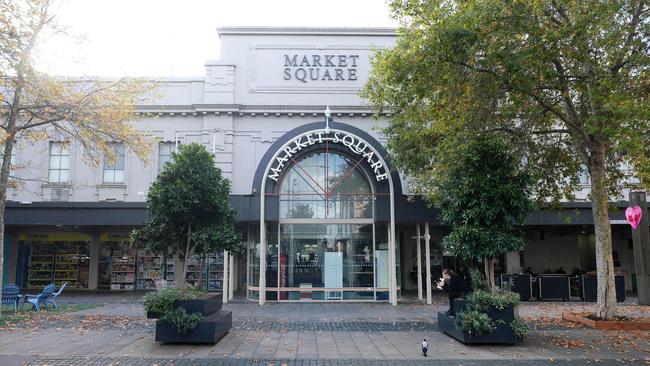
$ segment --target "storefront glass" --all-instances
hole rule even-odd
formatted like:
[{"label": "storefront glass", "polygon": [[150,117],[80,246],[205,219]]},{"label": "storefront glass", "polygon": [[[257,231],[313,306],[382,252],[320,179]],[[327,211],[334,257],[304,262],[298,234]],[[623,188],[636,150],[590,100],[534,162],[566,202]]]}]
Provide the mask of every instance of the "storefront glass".
[{"label": "storefront glass", "polygon": [[[295,160],[282,179],[279,190],[279,223],[267,223],[266,300],[295,301],[312,300],[331,301],[384,299],[382,293],[388,290],[388,254],[386,224],[376,229],[374,219],[374,193],[368,177],[359,165],[364,161],[326,150],[314,152]],[[249,287],[258,287],[259,246],[258,227],[254,227],[248,249]],[[380,251],[376,251],[376,230],[382,231],[384,248]],[[249,291],[248,298],[256,298],[256,291]]]},{"label": "storefront glass", "polygon": [[100,252],[98,266],[98,289],[103,290],[133,290],[135,287],[136,265],[136,251],[129,243],[127,234],[100,234]]},{"label": "storefront glass", "polygon": [[88,288],[89,282],[90,236],[78,233],[31,233],[19,235],[21,242],[28,248],[27,275],[26,287],[35,288],[41,288],[51,283],[61,286],[64,282],[70,288]]}]

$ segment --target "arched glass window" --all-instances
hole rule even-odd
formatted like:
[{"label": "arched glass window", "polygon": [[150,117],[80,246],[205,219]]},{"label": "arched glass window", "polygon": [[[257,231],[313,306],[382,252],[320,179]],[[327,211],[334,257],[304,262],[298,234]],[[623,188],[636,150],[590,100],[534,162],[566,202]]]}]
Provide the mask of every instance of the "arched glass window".
[{"label": "arched glass window", "polygon": [[356,161],[338,153],[328,152],[317,152],[295,160],[281,182],[280,191],[280,219],[368,219],[373,217],[372,189],[367,176],[359,166],[363,163],[363,159]]}]

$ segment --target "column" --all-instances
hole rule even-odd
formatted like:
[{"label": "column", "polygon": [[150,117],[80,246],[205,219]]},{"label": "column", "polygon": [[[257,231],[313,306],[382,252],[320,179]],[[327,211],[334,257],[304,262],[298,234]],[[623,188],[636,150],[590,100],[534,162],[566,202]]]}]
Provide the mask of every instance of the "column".
[{"label": "column", "polygon": [[419,300],[423,300],[422,278],[421,263],[421,245],[420,224],[416,224],[416,236],[417,258],[416,256],[417,264],[417,277],[418,297]]},{"label": "column", "polygon": [[232,300],[234,295],[234,255],[231,253],[229,256],[230,260],[229,267],[230,271],[229,272],[229,300]]},{"label": "column", "polygon": [[97,290],[98,286],[98,274],[99,260],[100,244],[101,246],[99,234],[95,232],[92,236],[90,248],[89,271],[88,288],[92,290]]},{"label": "column", "polygon": [[[265,224],[263,220],[260,223],[260,233],[259,254],[260,258],[259,263],[260,263],[259,274],[259,288],[258,301],[259,305],[264,305],[266,297],[266,251]],[[264,198],[262,194],[261,202],[264,203]],[[264,207],[262,203],[262,215]]]},{"label": "column", "polygon": [[426,300],[428,305],[432,304],[431,272],[430,253],[430,241],[429,228],[429,224],[427,221],[425,224],[425,232],[424,236],[425,240],[425,253],[426,259],[425,257],[426,275],[426,291],[427,289]]},{"label": "column", "polygon": [[650,236],[646,195],[643,190],[638,192],[630,192],[629,196],[630,206],[634,206],[638,205],[641,208],[642,214],[640,223],[636,230],[632,229],[634,259],[638,294],[638,303],[641,305],[650,305]]},{"label": "column", "polygon": [[228,302],[229,288],[229,255],[228,251],[224,250],[223,255],[223,261],[224,265],[222,289],[222,300],[223,304],[227,304]]},{"label": "column", "polygon": [[517,250],[512,252],[507,252],[505,256],[505,263],[506,273],[521,273],[522,271],[521,265],[520,254]]},{"label": "column", "polygon": [[389,301],[393,306],[397,306],[397,288],[396,265],[396,244],[394,238],[394,231],[390,227],[388,230],[389,249],[389,253],[388,257],[389,261]]}]

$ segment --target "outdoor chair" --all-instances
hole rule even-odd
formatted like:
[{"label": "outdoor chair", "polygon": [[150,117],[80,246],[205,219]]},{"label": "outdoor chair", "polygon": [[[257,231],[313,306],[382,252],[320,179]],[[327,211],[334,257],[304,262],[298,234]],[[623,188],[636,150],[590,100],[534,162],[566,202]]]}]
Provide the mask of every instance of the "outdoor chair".
[{"label": "outdoor chair", "polygon": [[56,288],[54,283],[52,283],[46,286],[45,286],[41,293],[36,295],[26,295],[24,300],[23,306],[27,303],[31,304],[34,310],[39,311],[42,304],[47,308],[47,301],[49,297],[53,294]]},{"label": "outdoor chair", "polygon": [[14,312],[16,312],[18,307],[19,302],[21,297],[20,292],[20,288],[14,284],[9,284],[4,286],[3,285],[2,293],[1,304],[5,305],[5,304],[9,305],[14,304]]},{"label": "outdoor chair", "polygon": [[55,300],[60,295],[61,295],[64,289],[67,285],[67,282],[64,282],[57,292],[53,293],[52,296],[44,301],[47,304],[55,306],[53,307],[55,308],[59,308],[58,307]]}]

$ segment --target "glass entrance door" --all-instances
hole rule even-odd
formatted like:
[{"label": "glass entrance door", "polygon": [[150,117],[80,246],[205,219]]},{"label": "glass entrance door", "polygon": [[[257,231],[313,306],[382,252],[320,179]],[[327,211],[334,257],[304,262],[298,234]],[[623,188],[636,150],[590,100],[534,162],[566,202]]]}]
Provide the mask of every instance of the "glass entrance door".
[{"label": "glass entrance door", "polygon": [[303,223],[299,224],[280,224],[279,281],[280,293],[279,300],[374,300],[374,265],[373,224],[316,224]]}]

